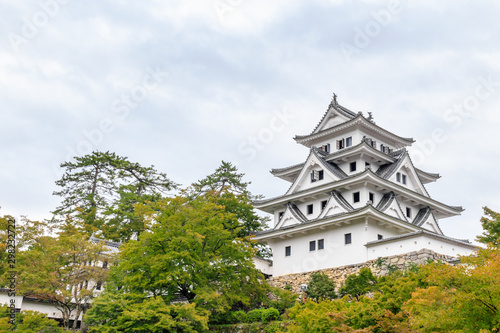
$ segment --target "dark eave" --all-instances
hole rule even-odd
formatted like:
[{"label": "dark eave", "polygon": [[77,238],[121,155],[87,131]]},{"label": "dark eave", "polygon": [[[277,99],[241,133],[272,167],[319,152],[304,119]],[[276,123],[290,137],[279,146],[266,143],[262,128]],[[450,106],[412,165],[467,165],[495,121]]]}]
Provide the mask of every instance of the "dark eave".
[{"label": "dark eave", "polygon": [[306,135],[299,135],[295,136],[294,140],[298,143],[303,144],[309,146],[313,140],[317,139],[347,128],[358,125],[362,125],[384,136],[386,136],[404,145],[410,145],[415,141],[411,138],[404,138],[397,135],[382,128],[366,119],[361,113],[358,116],[350,120],[340,124],[324,130],[312,134]]},{"label": "dark eave", "polygon": [[435,181],[442,177],[437,173],[430,173],[417,168],[415,168],[415,170],[417,173],[419,177],[424,184]]}]

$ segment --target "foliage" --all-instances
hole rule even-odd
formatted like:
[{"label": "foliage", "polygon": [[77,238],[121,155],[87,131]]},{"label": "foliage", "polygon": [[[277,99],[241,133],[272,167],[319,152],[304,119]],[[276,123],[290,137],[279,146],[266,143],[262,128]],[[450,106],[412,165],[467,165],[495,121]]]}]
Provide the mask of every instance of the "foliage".
[{"label": "foliage", "polygon": [[[242,227],[237,218],[215,202],[212,196],[208,195],[192,199],[180,196],[163,200],[150,205],[141,205],[137,209],[148,224],[148,231],[141,234],[137,241],[128,242],[121,247],[118,264],[111,268],[111,277],[108,288],[120,290],[103,296],[113,300],[113,295],[122,295],[119,299],[128,299],[133,297],[140,305],[145,297],[161,298],[166,305],[170,304],[180,295],[196,305],[196,309],[204,309],[214,313],[222,313],[231,309],[235,305],[261,302],[265,297],[266,287],[261,283],[262,275],[254,268],[253,261],[255,250],[251,245],[252,241],[249,237],[238,237],[239,231]],[[93,323],[102,322],[107,326],[105,312],[101,308],[105,302],[99,301],[94,303],[92,313]],[[118,322],[128,309],[128,304],[123,312],[118,312]]]},{"label": "foliage", "polygon": [[347,318],[346,311],[349,306],[348,301],[330,300],[319,300],[317,303],[309,301],[304,304],[297,304],[289,310],[289,318],[293,319],[293,324],[288,328],[288,332],[295,333],[318,332],[366,332],[364,331],[357,331],[345,322]]},{"label": "foliage", "polygon": [[321,272],[315,272],[311,274],[311,278],[306,291],[306,296],[313,299],[317,301],[320,299],[333,299],[337,297],[335,290],[335,284],[325,273]]},{"label": "foliage", "polygon": [[477,237],[477,241],[478,241],[484,244],[492,244],[496,246],[500,246],[500,214],[492,210],[487,207],[483,207],[485,217],[484,215],[481,219],[481,222],[483,230],[483,234]]},{"label": "foliage", "polygon": [[360,296],[376,290],[377,279],[368,267],[364,267],[356,274],[352,274],[347,277],[343,285],[340,289],[339,292],[341,296],[349,295],[359,300]]},{"label": "foliage", "polygon": [[[192,198],[209,195],[214,199],[217,204],[225,207],[226,211],[232,213],[240,222],[242,226],[238,233],[238,237],[244,237],[255,233],[264,229],[267,225],[269,218],[257,215],[251,202],[262,197],[254,196],[248,189],[249,182],[245,182],[243,179],[244,174],[238,172],[237,168],[230,163],[222,161],[221,165],[213,173],[193,184],[188,192],[188,197]],[[258,251],[258,255],[264,258],[269,258],[271,255],[270,248],[256,242],[254,245]]]},{"label": "foliage", "polygon": [[14,325],[9,324],[9,309],[4,305],[0,305],[0,332],[16,331],[26,333],[60,333],[64,332],[64,329],[60,327],[58,322],[49,318],[44,314],[34,311],[25,311],[16,314],[16,319]]},{"label": "foliage", "polygon": [[89,234],[101,230],[104,238],[117,241],[130,239],[132,235],[141,233],[144,229],[144,223],[135,213],[134,205],[150,201],[158,201],[165,192],[174,188],[176,184],[169,180],[166,175],[155,170],[153,166],[144,167],[125,158],[109,152],[93,152],[82,157],[75,157],[73,162],[68,161],[61,164],[65,171],[64,175],[55,183],[62,189],[52,194],[62,197],[61,205],[53,212],[55,216],[63,221],[67,219],[73,219],[84,223]]},{"label": "foliage", "polygon": [[264,300],[263,304],[265,307],[272,308],[270,307],[277,309],[280,313],[284,313],[288,309],[295,305],[297,301],[298,295],[288,290],[284,290],[279,288],[268,285],[268,297]]},{"label": "foliage", "polygon": [[263,323],[267,323],[271,321],[278,320],[280,316],[280,314],[278,310],[274,308],[263,309],[261,319]]},{"label": "foliage", "polygon": [[16,260],[16,269],[18,273],[18,294],[35,297],[53,304],[61,312],[64,326],[68,328],[70,316],[78,316],[88,309],[93,298],[96,284],[91,281],[102,282],[106,280],[108,272],[98,264],[102,259],[111,260],[111,254],[105,254],[106,250],[103,244],[92,243],[77,227],[67,224],[58,233],[57,237],[44,235],[49,231],[54,232],[46,223],[26,220],[23,225],[18,227],[23,240],[27,247],[25,250],[18,252]]},{"label": "foliage", "polygon": [[256,322],[260,322],[262,321],[262,317],[263,309],[256,309],[249,311],[247,314],[247,320],[249,323]]},{"label": "foliage", "polygon": [[247,322],[248,318],[248,317],[245,311],[241,310],[239,310],[231,313],[233,313],[233,323],[243,323]]},{"label": "foliage", "polygon": [[209,312],[196,306],[195,304],[167,304],[163,298],[159,296],[139,299],[128,298],[123,295],[117,295],[107,294],[106,297],[98,298],[91,310],[87,314],[86,319],[90,326],[90,332],[128,332],[132,331],[149,332],[200,332],[208,329],[208,318]]},{"label": "foliage", "polygon": [[500,252],[499,248],[491,246],[486,249],[479,249],[475,255],[461,257],[462,265],[452,266],[441,264],[431,264],[425,267],[427,275],[426,281],[431,285],[427,288],[416,291],[403,308],[410,314],[410,319],[414,328],[422,332],[459,330],[476,332],[482,329],[487,330],[499,329],[500,323],[500,284]]},{"label": "foliage", "polygon": [[379,292],[374,294],[374,301],[379,302],[381,308],[389,311],[394,314],[398,314],[401,310],[402,306],[406,302],[412,297],[412,293],[419,288],[423,288],[428,286],[428,282],[424,282],[428,272],[422,269],[420,265],[405,272],[397,271],[393,273],[379,278],[377,286]]},{"label": "foliage", "polygon": [[[10,216],[4,216],[0,218],[0,277],[8,270],[8,265],[9,261],[8,259],[9,255],[7,247],[8,241],[9,240],[8,236],[8,232],[9,220],[14,219]],[[13,244],[11,240],[11,245]]]}]

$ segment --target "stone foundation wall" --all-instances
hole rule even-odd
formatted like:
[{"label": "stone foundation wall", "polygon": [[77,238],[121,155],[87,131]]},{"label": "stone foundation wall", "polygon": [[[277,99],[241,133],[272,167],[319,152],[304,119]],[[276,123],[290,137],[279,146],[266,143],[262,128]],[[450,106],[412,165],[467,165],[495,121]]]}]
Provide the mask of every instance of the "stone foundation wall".
[{"label": "stone foundation wall", "polygon": [[[364,267],[369,267],[375,275],[381,276],[387,274],[390,269],[395,269],[402,270],[413,264],[424,264],[430,261],[440,261],[451,264],[457,261],[457,258],[439,254],[427,249],[422,250],[400,255],[392,256],[369,261],[363,263],[344,266],[320,270],[318,272],[323,272],[331,279],[335,282],[337,289],[341,286],[348,275],[354,274]],[[293,292],[298,293],[302,292],[300,288],[301,284],[308,284],[310,279],[310,275],[316,271],[302,273],[290,274],[276,277],[272,277],[268,280],[271,285],[284,289],[287,285],[291,287]]]}]

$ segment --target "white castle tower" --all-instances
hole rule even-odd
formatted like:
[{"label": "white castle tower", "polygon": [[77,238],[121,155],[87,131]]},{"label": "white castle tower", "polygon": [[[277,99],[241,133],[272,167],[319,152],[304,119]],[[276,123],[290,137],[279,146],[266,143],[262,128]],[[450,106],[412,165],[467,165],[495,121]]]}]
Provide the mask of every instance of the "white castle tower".
[{"label": "white castle tower", "polygon": [[366,119],[361,112],[357,114],[338,104],[335,95],[323,117],[311,134],[295,136],[295,141],[311,149],[309,155],[303,163],[283,168],[270,170],[273,175],[291,183],[287,192],[281,196],[254,202],[254,207],[274,215],[274,228],[256,234],[257,240],[270,246],[273,252],[273,275],[277,276],[361,263],[380,257],[392,256],[427,249],[443,255],[453,256],[471,254],[476,248],[466,240],[458,240],[445,236],[439,226],[439,219],[459,215],[463,208],[447,205],[430,197],[424,185],[440,178],[439,174],[426,172],[415,167],[406,149],[415,140],[396,135],[376,125],[370,113]]}]

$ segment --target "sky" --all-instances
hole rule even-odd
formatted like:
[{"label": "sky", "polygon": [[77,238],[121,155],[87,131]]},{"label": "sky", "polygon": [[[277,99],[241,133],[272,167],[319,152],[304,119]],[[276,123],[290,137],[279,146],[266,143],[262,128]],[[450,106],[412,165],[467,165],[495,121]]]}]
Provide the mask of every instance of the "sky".
[{"label": "sky", "polygon": [[61,163],[97,150],[110,151],[146,166],[152,165],[178,183],[187,186],[213,172],[223,160],[232,162],[243,172],[252,192],[269,198],[283,194],[290,184],[271,175],[268,170],[305,162],[309,149],[295,143],[293,136],[310,133],[322,117],[335,93],[340,104],[354,111],[372,112],[376,124],[398,135],[415,139],[410,155],[415,165],[422,170],[441,174],[442,178],[426,186],[432,198],[450,205],[461,205],[466,209],[461,216],[441,220],[440,224],[445,234],[451,237],[473,239],[482,232],[480,222],[483,205],[500,212],[500,173],[496,170],[500,157],[500,119],[496,106],[500,104],[500,3],[493,1],[414,1],[266,0],[117,1],[40,0],[36,1],[4,0],[0,2],[0,126],[0,215],[26,216],[32,220],[48,218],[61,199],[51,194],[59,188],[54,184],[62,175]]}]

